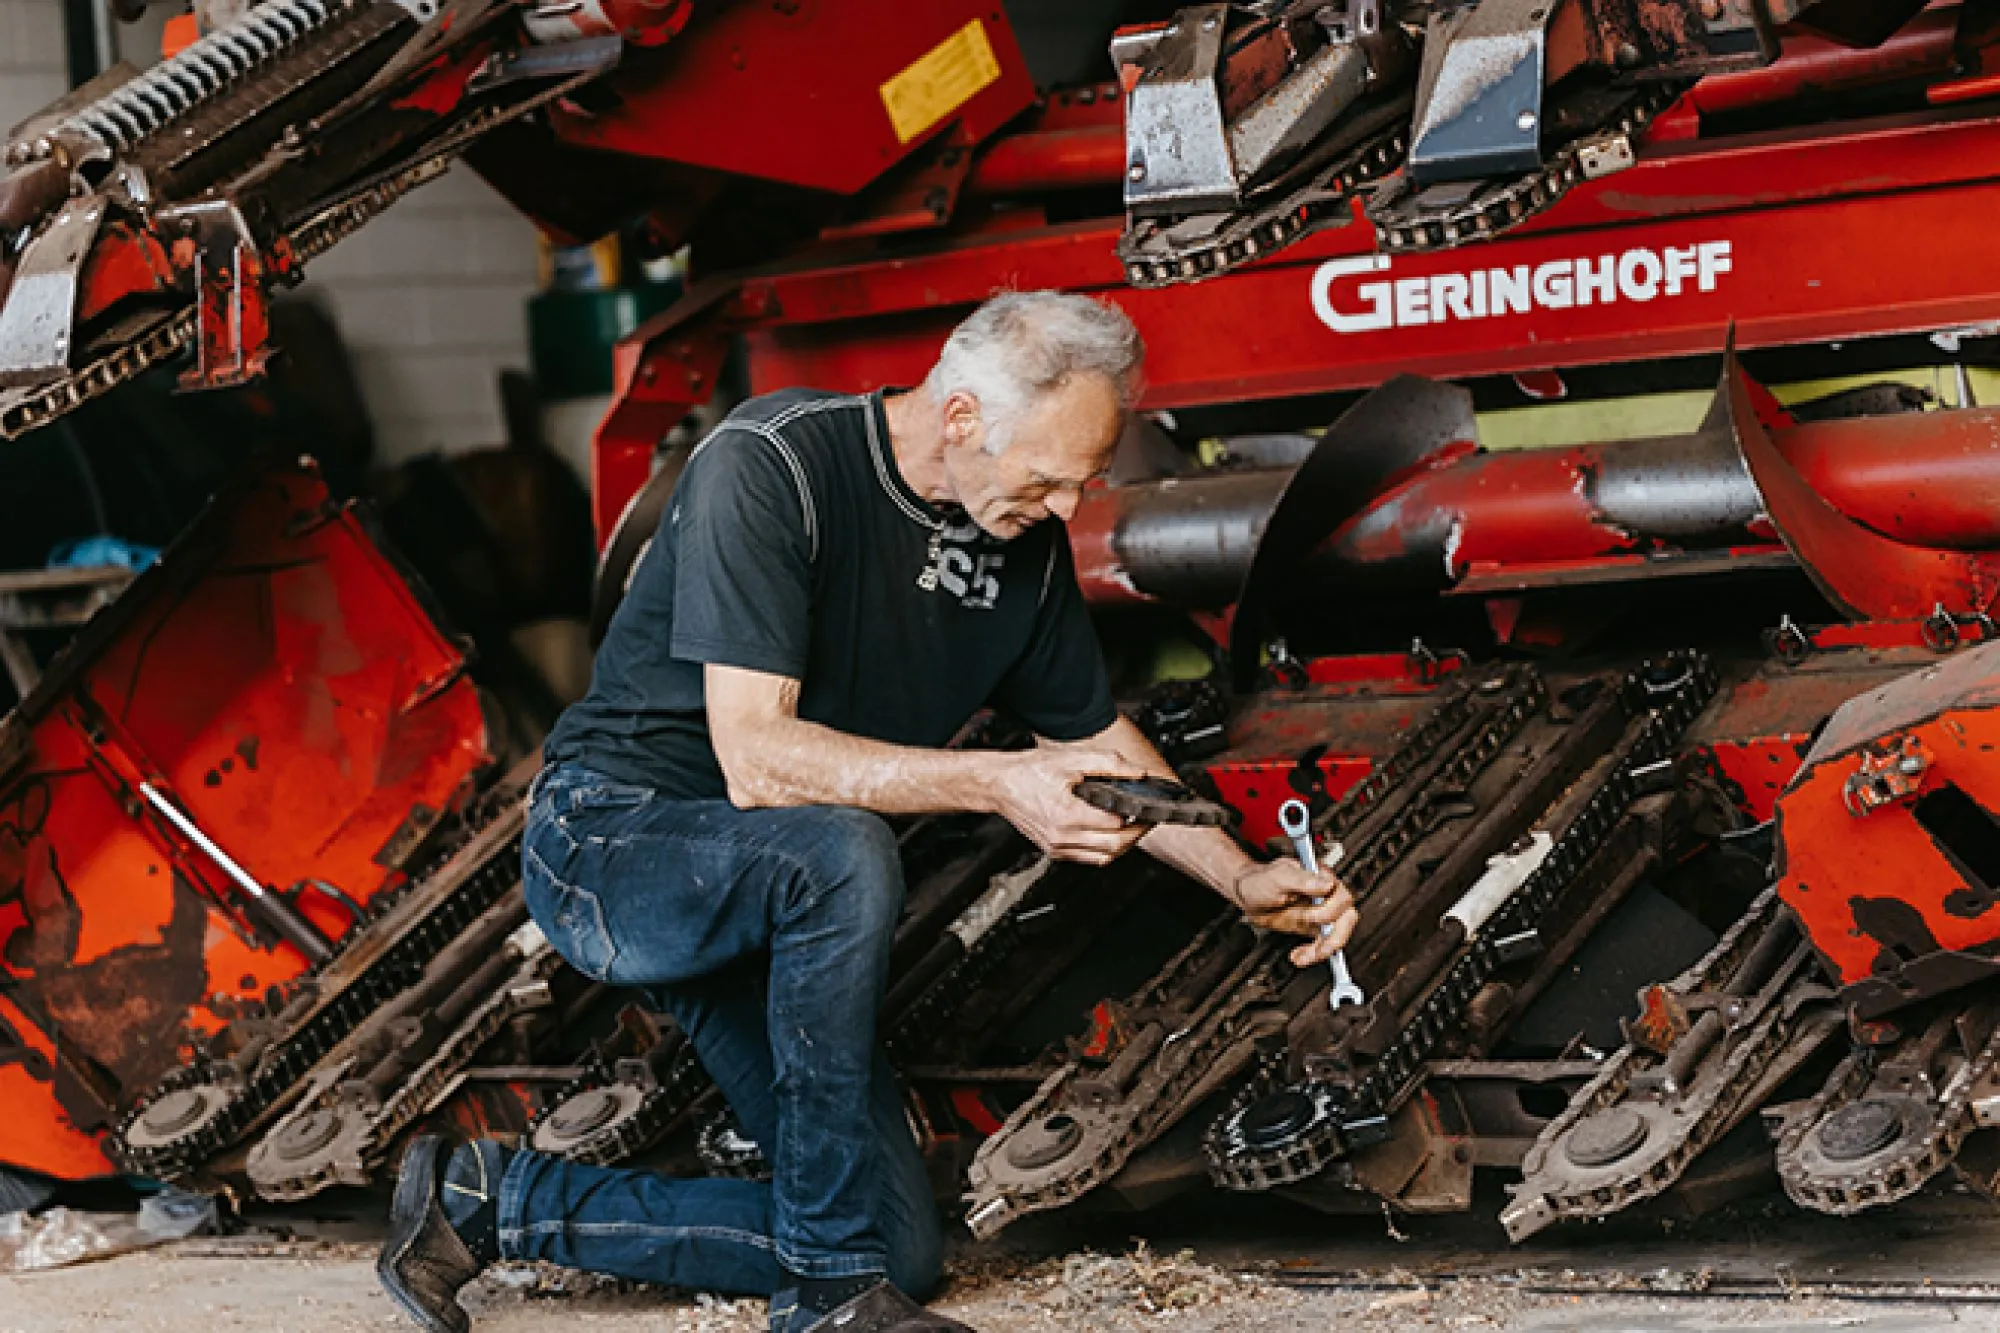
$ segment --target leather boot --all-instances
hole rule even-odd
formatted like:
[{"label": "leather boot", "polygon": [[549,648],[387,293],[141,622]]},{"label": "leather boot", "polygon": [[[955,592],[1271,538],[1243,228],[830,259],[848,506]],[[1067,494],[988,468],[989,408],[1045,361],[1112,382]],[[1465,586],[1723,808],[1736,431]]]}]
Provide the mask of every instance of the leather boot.
[{"label": "leather boot", "polygon": [[807,1329],[805,1333],[976,1333],[969,1326],[927,1310],[890,1283],[882,1282],[826,1315]]},{"label": "leather boot", "polygon": [[435,1135],[415,1138],[404,1154],[393,1199],[390,1234],[376,1265],[379,1279],[394,1301],[428,1333],[466,1333],[470,1320],[456,1299],[457,1293],[475,1277],[483,1266],[446,1219],[439,1202],[449,1145]]}]

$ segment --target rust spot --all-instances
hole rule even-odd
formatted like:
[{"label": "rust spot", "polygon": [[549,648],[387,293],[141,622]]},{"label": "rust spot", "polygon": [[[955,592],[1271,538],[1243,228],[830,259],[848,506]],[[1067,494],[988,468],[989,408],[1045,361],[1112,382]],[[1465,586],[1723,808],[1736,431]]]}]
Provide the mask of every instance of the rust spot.
[{"label": "rust spot", "polygon": [[[119,946],[84,964],[77,961],[84,912],[64,878],[55,847],[34,827],[15,822],[0,824],[0,903],[17,907],[24,920],[0,949],[23,1009],[63,1053],[59,1067],[50,1071],[57,1100],[78,1127],[101,1124],[120,1088],[145,1086],[175,1064],[187,1011],[200,1000],[207,979],[203,956],[208,912],[194,888],[176,876],[170,918],[157,941]],[[33,796],[24,796],[14,811],[32,809]]]},{"label": "rust spot", "polygon": [[172,914],[158,942],[118,947],[84,965],[69,964],[43,976],[44,1006],[67,1047],[74,1047],[128,1088],[147,1086],[175,1063],[174,1050],[183,1037],[184,1016],[202,997],[206,980],[203,953],[208,913],[197,891],[177,874],[175,881]]},{"label": "rust spot", "polygon": [[18,1063],[31,1078],[41,1082],[51,1081],[54,1072],[46,1057],[38,1050],[28,1044],[4,1017],[0,1017],[0,1068]]},{"label": "rust spot", "polygon": [[1320,761],[1327,751],[1327,745],[1323,743],[1313,746],[1302,753],[1287,776],[1288,786],[1295,792],[1306,799],[1316,812],[1327,803],[1325,776]]},{"label": "rust spot", "polygon": [[1848,900],[1857,933],[1875,941],[1881,948],[1870,970],[1878,974],[1892,973],[1899,970],[1902,964],[1939,951],[1941,946],[1919,908],[1904,900],[1891,898],[1867,898],[1856,896]]},{"label": "rust spot", "polygon": [[413,805],[408,814],[372,858],[376,864],[391,869],[399,869],[421,844],[439,819],[439,811],[419,801]]},{"label": "rust spot", "polygon": [[1669,56],[1694,54],[1699,45],[1691,9],[1672,0],[1638,0],[1636,12],[1643,35],[1658,49]]},{"label": "rust spot", "polygon": [[1982,916],[1995,905],[1996,900],[1992,893],[1970,886],[1961,886],[1945,896],[1942,905],[1947,913],[1957,918],[1971,920]]}]

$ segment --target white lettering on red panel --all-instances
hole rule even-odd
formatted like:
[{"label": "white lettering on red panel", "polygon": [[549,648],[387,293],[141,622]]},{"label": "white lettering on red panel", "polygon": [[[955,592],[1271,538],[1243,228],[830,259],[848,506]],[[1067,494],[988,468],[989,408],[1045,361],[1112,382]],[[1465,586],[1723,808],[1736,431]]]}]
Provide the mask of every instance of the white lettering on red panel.
[{"label": "white lettering on red panel", "polygon": [[[1317,269],[1311,283],[1311,302],[1317,318],[1336,333],[1353,333],[1489,318],[1626,301],[1641,303],[1715,289],[1720,275],[1731,272],[1731,241],[1715,240],[1683,247],[1643,248],[1529,264],[1486,267],[1404,278],[1372,277],[1390,273],[1392,257],[1378,254],[1328,260]],[[1374,280],[1347,283],[1346,279],[1366,277]]]}]

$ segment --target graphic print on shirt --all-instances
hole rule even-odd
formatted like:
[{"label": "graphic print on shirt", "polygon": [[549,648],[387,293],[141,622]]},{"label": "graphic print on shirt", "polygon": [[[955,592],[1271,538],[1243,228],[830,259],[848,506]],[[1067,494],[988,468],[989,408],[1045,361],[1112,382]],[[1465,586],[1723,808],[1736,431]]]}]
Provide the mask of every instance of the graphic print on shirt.
[{"label": "graphic print on shirt", "polygon": [[976,525],[968,520],[962,523],[945,522],[933,530],[928,547],[927,564],[916,580],[918,587],[926,592],[944,591],[959,598],[962,605],[969,610],[993,610],[1001,590],[998,575],[1005,562],[1004,552],[975,550],[984,534]]}]

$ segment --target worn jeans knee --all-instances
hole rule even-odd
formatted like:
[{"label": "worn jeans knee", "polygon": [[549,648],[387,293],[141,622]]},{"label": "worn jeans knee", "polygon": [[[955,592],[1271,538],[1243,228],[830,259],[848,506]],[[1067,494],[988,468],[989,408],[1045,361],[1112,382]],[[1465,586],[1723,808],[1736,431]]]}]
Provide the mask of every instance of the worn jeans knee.
[{"label": "worn jeans knee", "polygon": [[839,914],[843,925],[860,934],[871,936],[893,931],[902,906],[902,867],[896,837],[885,820],[873,813],[848,807],[814,806],[786,812],[797,827],[795,839],[790,839],[807,872],[793,879],[780,909],[791,917],[826,908]]},{"label": "worn jeans knee", "polygon": [[[581,970],[619,985],[642,986],[665,999],[773,1161],[775,1181],[760,1194],[772,1257],[803,1276],[828,1277],[883,1271],[912,1293],[935,1287],[942,1264],[942,1237],[926,1174],[874,1033],[904,889],[900,852],[885,820],[840,806],[743,811],[724,801],[675,801],[574,764],[559,764],[538,781],[525,839],[523,873],[530,910],[560,952]],[[565,1177],[540,1197],[523,1234],[542,1235],[537,1216],[561,1220],[555,1231],[568,1238],[623,1235],[666,1200],[623,1198],[608,1187]],[[742,1278],[704,1247],[713,1239],[699,1223],[672,1242],[647,1221],[657,1252],[610,1250],[593,1260],[633,1274],[702,1274],[723,1289]],[[691,1218],[714,1199],[675,1189]],[[651,1191],[621,1176],[619,1189]]]},{"label": "worn jeans knee", "polygon": [[531,804],[523,839],[522,876],[524,898],[531,917],[540,925],[553,947],[575,970],[599,982],[607,979],[616,961],[616,951],[602,899],[578,874],[579,845],[574,834],[544,797]]}]

